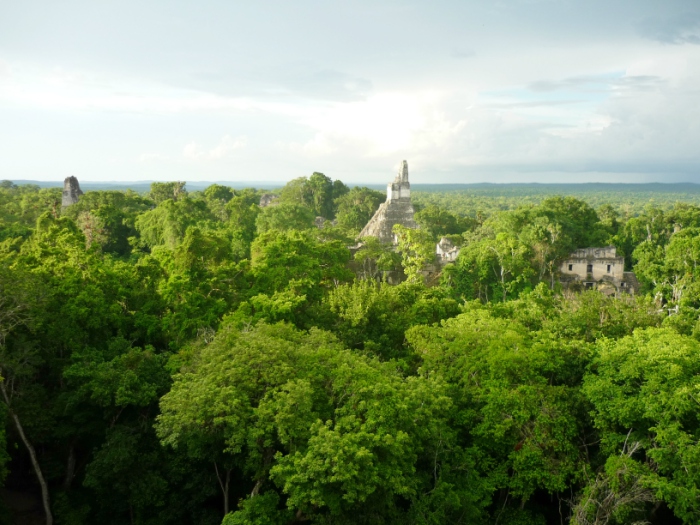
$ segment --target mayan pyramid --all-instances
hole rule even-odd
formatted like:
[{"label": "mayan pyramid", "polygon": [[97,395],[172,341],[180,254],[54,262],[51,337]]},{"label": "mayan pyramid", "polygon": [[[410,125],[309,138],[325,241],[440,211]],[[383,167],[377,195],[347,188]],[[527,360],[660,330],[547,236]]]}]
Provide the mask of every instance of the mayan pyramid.
[{"label": "mayan pyramid", "polygon": [[62,206],[65,207],[72,205],[78,202],[79,198],[83,193],[80,188],[79,183],[76,177],[72,176],[65,178],[62,199]]},{"label": "mayan pyramid", "polygon": [[400,224],[408,228],[416,229],[418,226],[414,219],[414,210],[411,203],[407,161],[403,160],[401,168],[394,179],[395,180],[387,185],[387,200],[382,203],[372,218],[359,234],[360,238],[372,236],[386,243],[395,243],[395,238],[392,229],[395,224]]}]

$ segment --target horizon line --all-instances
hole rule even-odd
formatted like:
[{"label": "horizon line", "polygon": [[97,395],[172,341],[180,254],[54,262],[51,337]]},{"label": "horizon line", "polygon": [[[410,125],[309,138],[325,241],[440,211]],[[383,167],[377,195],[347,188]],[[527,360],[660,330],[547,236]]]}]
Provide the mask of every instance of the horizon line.
[{"label": "horizon line", "polygon": [[[599,185],[612,186],[616,185],[631,186],[654,185],[674,186],[687,185],[700,186],[700,182],[687,181],[669,182],[660,182],[656,181],[650,182],[542,182],[532,181],[530,182],[415,182],[410,184],[414,186],[517,186],[527,185],[550,186],[582,186]],[[183,182],[196,186],[217,184],[224,185],[241,185],[246,184],[272,186],[285,186],[289,181],[244,180],[240,181],[221,180],[209,181],[182,181],[174,179],[172,180],[115,181],[98,181],[92,180],[78,181],[82,185],[110,185],[114,186],[137,185],[144,185],[154,183]],[[37,184],[63,186],[63,181],[25,179],[0,179],[9,181],[16,184]],[[383,187],[387,184],[379,183],[340,181],[349,186],[368,186]]]}]

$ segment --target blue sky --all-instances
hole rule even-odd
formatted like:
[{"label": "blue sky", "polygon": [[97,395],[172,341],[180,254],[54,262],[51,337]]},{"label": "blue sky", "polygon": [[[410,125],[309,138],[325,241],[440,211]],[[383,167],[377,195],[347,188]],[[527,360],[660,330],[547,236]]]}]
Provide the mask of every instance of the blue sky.
[{"label": "blue sky", "polygon": [[218,0],[182,1],[44,1],[0,2],[0,178],[58,180],[72,174],[85,181],[151,180],[224,181],[282,181],[319,171],[348,182],[380,183],[389,180],[401,159],[408,159],[413,182],[700,182],[700,4],[696,1],[607,0],[383,1],[324,2],[307,0],[240,2]]}]

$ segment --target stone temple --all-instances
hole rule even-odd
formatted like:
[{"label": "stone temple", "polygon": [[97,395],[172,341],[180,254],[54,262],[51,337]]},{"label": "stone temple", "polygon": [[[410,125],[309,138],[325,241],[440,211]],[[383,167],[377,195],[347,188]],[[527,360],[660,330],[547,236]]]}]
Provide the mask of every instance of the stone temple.
[{"label": "stone temple", "polygon": [[417,229],[418,226],[414,219],[414,209],[411,203],[407,161],[404,160],[400,169],[393,182],[387,185],[387,199],[380,206],[372,218],[359,234],[360,238],[372,236],[378,238],[381,242],[390,243],[396,242],[392,229],[395,224],[400,224],[408,228]]},{"label": "stone temple", "polygon": [[80,188],[78,180],[75,176],[69,176],[64,181],[64,185],[62,197],[62,206],[65,207],[69,206],[78,202],[79,197],[83,194],[82,190]]},{"label": "stone temple", "polygon": [[577,285],[585,289],[596,289],[607,295],[623,292],[634,294],[639,290],[639,284],[634,273],[624,271],[624,257],[617,255],[615,246],[608,246],[604,247],[592,247],[580,249],[573,253],[560,264],[560,281],[565,288],[569,288],[573,285]]}]

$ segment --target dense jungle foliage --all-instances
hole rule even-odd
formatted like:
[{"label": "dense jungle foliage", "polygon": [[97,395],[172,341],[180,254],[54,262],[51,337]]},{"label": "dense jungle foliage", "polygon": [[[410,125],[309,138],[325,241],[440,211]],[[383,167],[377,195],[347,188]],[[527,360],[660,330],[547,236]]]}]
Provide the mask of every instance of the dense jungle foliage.
[{"label": "dense jungle foliage", "polygon": [[641,184],[587,183],[545,184],[528,183],[514,184],[484,184],[422,184],[412,185],[414,202],[423,206],[434,204],[456,214],[473,216],[488,215],[498,211],[511,210],[526,204],[537,205],[546,199],[555,196],[571,196],[583,201],[597,209],[605,205],[611,205],[625,219],[641,214],[647,206],[665,211],[672,209],[678,203],[700,205],[700,185],[688,183],[653,183]]},{"label": "dense jungle foliage", "polygon": [[[385,197],[380,191],[348,186],[318,173],[289,182],[273,206],[259,207],[261,191],[213,185],[201,192],[188,192],[183,183],[154,183],[149,192],[87,191],[76,204],[61,210],[59,189],[0,184],[0,379],[0,476],[4,485],[0,523],[113,524],[457,524],[543,525],[548,524],[699,523],[700,508],[700,207],[689,203],[623,208],[610,203],[594,206],[574,196],[551,196],[504,210],[488,196],[416,194],[418,231],[397,227],[398,251],[369,240],[358,248],[355,237]],[[643,285],[637,297],[563,291],[558,283],[558,263],[577,247],[614,245]],[[426,278],[424,268],[434,263],[435,243],[444,235],[462,248],[458,260]],[[400,285],[386,284],[388,275],[404,275]]]}]

